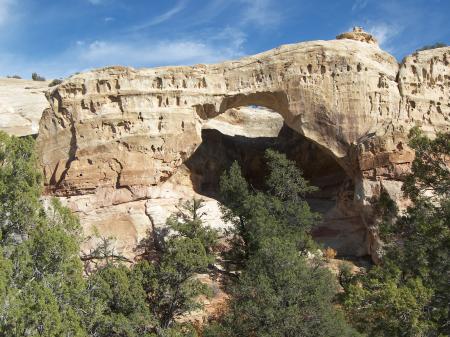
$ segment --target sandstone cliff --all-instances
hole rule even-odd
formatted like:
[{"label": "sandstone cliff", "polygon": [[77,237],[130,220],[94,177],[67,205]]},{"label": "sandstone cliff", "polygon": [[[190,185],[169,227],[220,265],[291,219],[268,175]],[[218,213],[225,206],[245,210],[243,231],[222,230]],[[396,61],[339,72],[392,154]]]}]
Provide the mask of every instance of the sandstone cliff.
[{"label": "sandstone cliff", "polygon": [[[308,42],[283,46],[261,54],[219,64],[143,69],[116,67],[100,69],[73,76],[48,93],[49,106],[41,118],[38,140],[39,152],[45,176],[46,194],[60,196],[80,217],[86,232],[98,231],[103,235],[117,237],[117,248],[129,253],[148,231],[157,231],[179,199],[202,195],[206,198],[210,224],[223,228],[214,192],[216,181],[210,180],[233,159],[241,160],[248,174],[257,182],[262,166],[259,148],[275,146],[288,152],[301,166],[308,178],[322,187],[322,192],[310,197],[312,202],[324,215],[323,224],[314,232],[318,239],[334,247],[343,255],[377,255],[376,216],[374,206],[381,191],[385,191],[397,201],[401,201],[401,180],[414,156],[405,143],[410,126],[420,124],[429,134],[450,129],[450,47],[420,52],[406,58],[401,65],[390,55],[378,47],[374,41],[344,36],[337,40]],[[255,106],[264,107],[278,113],[284,121],[285,127],[277,119],[260,112]]]}]

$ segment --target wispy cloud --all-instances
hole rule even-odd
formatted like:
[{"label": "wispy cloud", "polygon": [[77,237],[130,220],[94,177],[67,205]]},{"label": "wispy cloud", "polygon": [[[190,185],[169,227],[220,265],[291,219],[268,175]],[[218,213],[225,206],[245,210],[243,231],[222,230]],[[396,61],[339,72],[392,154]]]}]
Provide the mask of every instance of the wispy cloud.
[{"label": "wispy cloud", "polygon": [[237,28],[233,27],[227,26],[222,31],[212,34],[211,41],[218,44],[223,45],[229,45],[233,50],[237,51],[241,51],[247,39],[247,35],[241,30]]},{"label": "wispy cloud", "polygon": [[355,0],[352,6],[352,11],[362,10],[363,9],[368,5],[369,1],[370,0]]},{"label": "wispy cloud", "polygon": [[354,22],[353,25],[361,25],[378,39],[381,47],[397,57],[399,59],[425,44],[429,44],[439,40],[443,40],[448,39],[448,30],[442,28],[448,26],[448,1],[431,0],[423,1],[409,1],[405,0],[387,1],[378,1],[368,0],[368,5],[370,5],[370,11],[364,12],[362,17],[359,17],[359,22]]},{"label": "wispy cloud", "polygon": [[7,22],[11,16],[11,12],[14,1],[12,0],[0,0],[0,25],[7,23]]},{"label": "wispy cloud", "polygon": [[282,18],[281,12],[277,9],[273,0],[239,0],[246,5],[242,12],[242,17],[243,23],[248,24],[255,24],[263,27],[270,28],[275,25],[279,24]]},{"label": "wispy cloud", "polygon": [[209,0],[196,12],[192,18],[191,24],[196,25],[202,25],[206,23],[206,22],[210,22],[216,20],[218,16],[219,16],[229,7],[234,5],[234,0]]},{"label": "wispy cloud", "polygon": [[98,5],[103,3],[105,1],[103,0],[89,0],[87,1],[94,5]]},{"label": "wispy cloud", "polygon": [[374,35],[378,41],[380,46],[381,46],[388,50],[392,48],[391,44],[394,38],[400,34],[402,30],[400,26],[383,22],[375,22],[367,25],[367,31]]},{"label": "wispy cloud", "polygon": [[198,39],[192,36],[177,40],[150,40],[141,38],[116,40],[75,41],[68,49],[59,54],[53,55],[42,60],[36,60],[11,54],[0,54],[0,74],[4,75],[14,73],[27,77],[35,70],[49,78],[64,77],[79,71],[113,65],[120,65],[136,67],[148,67],[170,65],[191,65],[201,63],[214,63],[243,56],[242,46],[245,41],[245,34],[234,28],[226,28],[210,38],[204,39]]},{"label": "wispy cloud", "polygon": [[131,30],[134,31],[142,30],[153,26],[158,25],[169,20],[184,9],[186,5],[186,0],[181,0],[176,3],[176,5],[164,13],[155,17],[154,17],[148,21],[138,25],[132,27]]},{"label": "wispy cloud", "polygon": [[138,66],[147,65],[152,66],[156,65],[179,64],[206,63],[218,61],[228,57],[233,57],[235,53],[234,49],[218,49],[208,44],[192,40],[182,40],[178,41],[162,41],[142,43],[142,41],[136,42],[95,41],[87,45],[87,48],[78,51],[80,59],[87,65],[102,65],[111,64],[134,65]]}]

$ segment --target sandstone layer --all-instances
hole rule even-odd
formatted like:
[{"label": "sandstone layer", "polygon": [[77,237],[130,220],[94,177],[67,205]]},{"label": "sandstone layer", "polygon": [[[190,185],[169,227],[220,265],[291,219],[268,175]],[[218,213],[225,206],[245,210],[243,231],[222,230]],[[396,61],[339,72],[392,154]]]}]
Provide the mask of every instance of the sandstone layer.
[{"label": "sandstone layer", "polygon": [[[257,55],[218,64],[146,69],[115,67],[100,69],[73,76],[47,94],[50,105],[45,111],[40,122],[38,146],[45,177],[46,194],[60,196],[79,215],[86,232],[99,231],[103,236],[116,236],[118,249],[130,252],[147,233],[163,227],[165,219],[179,200],[202,195],[207,201],[208,224],[223,227],[214,193],[205,193],[198,183],[221,166],[214,162],[206,165],[205,153],[219,157],[227,152],[226,146],[206,151],[201,150],[202,139],[220,139],[217,145],[236,141],[236,136],[267,140],[280,130],[280,121],[267,115],[242,110],[240,118],[236,112],[242,107],[264,107],[277,112],[294,135],[285,136],[284,148],[297,148],[290,152],[306,172],[311,171],[310,179],[324,186],[323,193],[312,197],[325,214],[324,221],[316,231],[316,236],[343,255],[371,255],[376,258],[379,245],[376,233],[376,199],[383,190],[400,202],[401,178],[408,170],[414,154],[406,145],[406,135],[411,126],[419,125],[431,135],[439,131],[448,131],[450,126],[450,47],[420,52],[406,58],[401,65],[390,55],[373,43],[342,38],[338,40],[308,42],[283,46]],[[249,165],[249,172],[256,172],[263,165],[255,154]],[[239,150],[245,145],[235,145],[236,151],[226,154],[230,158],[246,158]],[[233,140],[221,138],[201,129],[218,129]]]},{"label": "sandstone layer", "polygon": [[24,136],[38,133],[39,125],[39,121],[42,115],[42,111],[49,106],[44,94],[48,89],[49,81],[36,81],[8,78],[0,78],[0,129],[10,134],[17,136]]}]

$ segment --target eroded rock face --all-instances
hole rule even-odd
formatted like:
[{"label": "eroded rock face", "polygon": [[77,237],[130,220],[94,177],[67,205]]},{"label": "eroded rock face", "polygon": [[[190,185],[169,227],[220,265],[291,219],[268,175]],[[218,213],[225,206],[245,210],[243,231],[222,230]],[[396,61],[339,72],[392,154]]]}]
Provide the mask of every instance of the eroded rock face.
[{"label": "eroded rock face", "polygon": [[[397,196],[398,182],[409,168],[414,154],[406,147],[406,134],[411,126],[420,123],[431,133],[449,128],[449,68],[450,48],[421,52],[408,58],[400,67],[395,59],[376,45],[345,39],[329,41],[316,41],[283,46],[258,55],[214,65],[199,65],[191,67],[169,67],[137,70],[119,67],[100,69],[71,77],[48,94],[50,108],[45,111],[41,119],[38,143],[48,194],[60,196],[78,213],[87,232],[94,226],[103,234],[117,236],[119,248],[129,251],[143,236],[145,232],[161,225],[178,200],[198,194],[192,174],[186,164],[202,142],[202,129],[221,125],[232,132],[232,124],[246,120],[231,116],[216,117],[232,109],[247,106],[263,106],[279,113],[287,126],[333,160],[337,170],[345,173],[344,180],[331,176],[330,180],[337,183],[333,219],[341,219],[332,226],[325,225],[318,234],[331,237],[328,242],[356,231],[360,240],[351,251],[342,246],[337,248],[356,255],[376,254],[379,244],[376,235],[374,204],[382,190]],[[214,199],[207,199],[210,216],[209,223],[218,227],[224,226],[220,219],[217,203]],[[257,137],[258,123],[278,123],[273,119],[259,119],[255,113],[253,124],[250,120],[248,132]],[[271,128],[260,128],[262,134]],[[243,123],[239,132],[246,132]]]},{"label": "eroded rock face", "polygon": [[[376,219],[373,206],[381,192],[385,192],[396,202],[399,209],[405,209],[409,201],[402,199],[401,182],[405,174],[409,172],[411,162],[414,158],[414,153],[407,145],[407,135],[411,127],[418,126],[432,138],[437,132],[450,132],[450,68],[449,64],[450,56],[450,47],[417,52],[405,58],[400,66],[397,78],[399,91],[401,98],[398,118],[392,120],[386,119],[374,134],[370,134],[360,140],[356,156],[362,178],[357,184],[355,197],[364,207],[365,219]],[[372,234],[369,246],[375,261],[377,257],[376,251],[380,249],[380,242],[377,238],[376,227],[372,221],[366,221],[369,230]]]},{"label": "eroded rock face", "polygon": [[432,134],[436,131],[449,131],[450,119],[450,47],[445,48],[438,48],[419,52],[405,58],[400,68],[398,77],[399,81],[399,88],[402,95],[401,117],[407,121],[412,122],[418,122],[423,130]]}]

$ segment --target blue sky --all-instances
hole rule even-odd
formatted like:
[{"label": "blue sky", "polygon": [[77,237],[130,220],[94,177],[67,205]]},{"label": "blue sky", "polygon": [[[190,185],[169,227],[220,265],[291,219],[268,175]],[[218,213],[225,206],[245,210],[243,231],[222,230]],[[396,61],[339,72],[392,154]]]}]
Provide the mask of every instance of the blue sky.
[{"label": "blue sky", "polygon": [[399,59],[424,45],[439,42],[450,44],[450,0],[229,0],[0,0],[0,76],[16,74],[29,78],[31,73],[35,71],[49,78],[64,76],[91,68],[117,64],[137,67],[205,63],[211,63],[264,51],[283,44],[311,40],[328,40],[356,25],[362,26],[378,38],[383,49],[390,52]]}]

